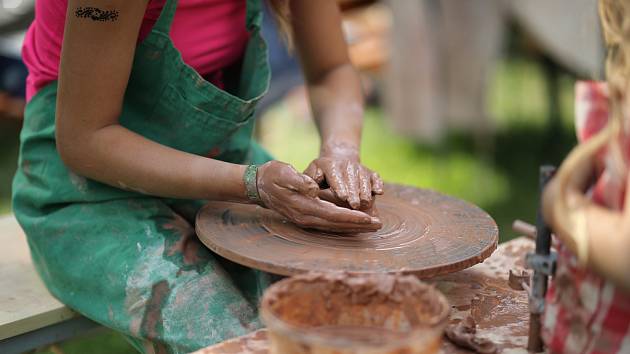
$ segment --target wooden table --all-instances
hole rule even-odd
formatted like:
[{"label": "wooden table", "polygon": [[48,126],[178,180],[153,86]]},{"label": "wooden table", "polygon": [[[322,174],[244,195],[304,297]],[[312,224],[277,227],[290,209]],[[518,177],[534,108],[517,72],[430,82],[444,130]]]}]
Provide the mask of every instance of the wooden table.
[{"label": "wooden table", "polygon": [[[447,297],[452,307],[451,319],[454,321],[470,315],[477,321],[479,337],[491,339],[501,348],[503,353],[528,353],[525,349],[527,342],[529,317],[527,296],[525,292],[511,289],[507,284],[509,269],[524,270],[524,258],[526,253],[534,250],[534,242],[525,238],[519,238],[500,245],[490,258],[483,263],[456,273],[432,279],[428,282],[434,283]],[[266,330],[262,329],[198,351],[193,354],[268,354],[268,344]],[[456,347],[446,340],[443,345],[443,353],[469,353],[469,351]]]}]

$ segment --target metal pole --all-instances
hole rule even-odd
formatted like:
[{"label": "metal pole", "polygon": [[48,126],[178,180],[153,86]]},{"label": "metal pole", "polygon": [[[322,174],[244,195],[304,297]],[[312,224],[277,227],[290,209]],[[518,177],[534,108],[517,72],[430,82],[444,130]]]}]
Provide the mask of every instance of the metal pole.
[{"label": "metal pole", "polygon": [[534,270],[530,298],[530,320],[528,350],[531,352],[539,352],[543,351],[543,345],[541,335],[541,315],[544,310],[544,301],[547,290],[548,282],[548,278],[554,271],[554,262],[551,256],[551,231],[545,222],[542,213],[542,194],[546,185],[551,179],[556,171],[555,167],[546,165],[540,168],[539,179],[539,194],[540,198],[536,224],[536,244],[535,255],[532,257],[528,257],[528,262]]}]

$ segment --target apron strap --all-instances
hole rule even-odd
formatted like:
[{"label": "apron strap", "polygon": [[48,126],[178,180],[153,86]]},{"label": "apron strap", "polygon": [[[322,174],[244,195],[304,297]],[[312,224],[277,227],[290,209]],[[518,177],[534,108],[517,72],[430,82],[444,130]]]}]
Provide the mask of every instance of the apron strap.
[{"label": "apron strap", "polygon": [[[166,0],[156,24],[154,25],[154,29],[164,33],[169,34],[174,17],[178,0]],[[248,30],[251,31],[258,29],[261,27],[263,13],[262,8],[262,0],[246,0],[246,25]]]},{"label": "apron strap", "polygon": [[177,5],[178,0],[166,0],[159,17],[155,25],[154,24],[154,29],[166,34],[169,34],[174,17]]},{"label": "apron strap", "polygon": [[260,29],[262,21],[263,12],[262,7],[263,0],[246,0],[246,24],[247,28],[250,32],[257,29]]}]

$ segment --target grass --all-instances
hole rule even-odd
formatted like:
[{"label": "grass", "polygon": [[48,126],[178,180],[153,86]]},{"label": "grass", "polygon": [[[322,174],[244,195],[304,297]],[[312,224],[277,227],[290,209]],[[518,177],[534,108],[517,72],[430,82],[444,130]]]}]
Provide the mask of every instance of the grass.
[{"label": "grass", "polygon": [[[390,129],[382,111],[376,107],[369,108],[366,116],[362,154],[364,163],[380,173],[386,181],[434,189],[475,203],[491,214],[499,225],[502,242],[515,236],[509,227],[514,218],[534,221],[538,196],[537,175],[538,166],[543,163],[559,163],[576,141],[572,132],[573,102],[572,80],[564,77],[560,82],[560,117],[550,117],[548,96],[543,73],[538,66],[529,61],[512,59],[502,62],[496,69],[489,96],[489,105],[496,132],[481,143],[462,133],[453,133],[438,146],[429,146],[401,137]],[[288,109],[280,104],[263,118],[262,139],[265,146],[279,159],[292,163],[299,169],[304,169],[319,150],[316,132],[311,122],[291,116]],[[18,123],[0,120],[0,212],[10,211],[10,182],[16,166]],[[60,347],[67,354],[91,353],[116,354],[135,352],[119,334],[104,330],[91,335],[62,343]]]}]

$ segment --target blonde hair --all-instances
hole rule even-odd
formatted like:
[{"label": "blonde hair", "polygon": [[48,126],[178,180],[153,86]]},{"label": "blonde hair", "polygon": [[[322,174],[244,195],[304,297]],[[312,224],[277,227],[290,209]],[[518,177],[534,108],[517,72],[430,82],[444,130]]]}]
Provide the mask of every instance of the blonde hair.
[{"label": "blonde hair", "polygon": [[592,166],[592,159],[596,153],[606,146],[611,159],[608,167],[612,168],[611,172],[626,179],[627,173],[627,167],[620,143],[620,138],[627,133],[628,122],[625,120],[628,115],[626,102],[630,99],[629,91],[630,85],[630,0],[599,0],[599,12],[602,29],[607,49],[606,68],[606,78],[608,84],[610,115],[608,123],[603,129],[590,139],[574,148],[564,162],[556,177],[559,185],[560,195],[558,201],[561,213],[565,214],[569,211],[565,198],[571,179],[577,175],[587,179],[586,173],[593,173],[584,170],[586,166]]},{"label": "blonde hair", "polygon": [[289,0],[268,0],[268,3],[277,25],[281,37],[284,41],[288,49],[292,50],[293,46],[292,37],[292,32],[290,23],[291,12],[290,14]]}]

